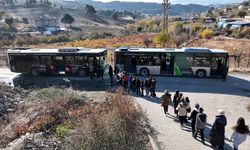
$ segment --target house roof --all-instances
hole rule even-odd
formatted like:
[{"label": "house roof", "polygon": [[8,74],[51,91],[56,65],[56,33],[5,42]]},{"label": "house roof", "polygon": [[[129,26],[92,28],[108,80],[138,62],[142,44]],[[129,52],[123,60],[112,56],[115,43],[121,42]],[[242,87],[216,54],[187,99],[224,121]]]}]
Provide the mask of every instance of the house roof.
[{"label": "house roof", "polygon": [[228,24],[235,25],[250,25],[250,22],[240,21],[235,21],[233,22],[228,22]]}]

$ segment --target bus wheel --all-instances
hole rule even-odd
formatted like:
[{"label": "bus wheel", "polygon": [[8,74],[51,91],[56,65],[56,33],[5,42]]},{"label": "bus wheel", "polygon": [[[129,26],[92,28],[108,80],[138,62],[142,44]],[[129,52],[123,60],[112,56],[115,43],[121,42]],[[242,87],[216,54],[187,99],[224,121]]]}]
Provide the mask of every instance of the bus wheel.
[{"label": "bus wheel", "polygon": [[33,68],[31,71],[32,76],[37,76],[41,73],[40,72],[37,68]]},{"label": "bus wheel", "polygon": [[196,77],[201,78],[207,77],[206,76],[206,71],[202,69],[200,69],[196,71]]},{"label": "bus wheel", "polygon": [[140,75],[144,76],[148,76],[150,73],[148,69],[146,68],[142,68],[140,71]]},{"label": "bus wheel", "polygon": [[84,77],[82,76],[86,76],[86,71],[84,70],[79,70],[78,74],[80,75],[78,76]]}]

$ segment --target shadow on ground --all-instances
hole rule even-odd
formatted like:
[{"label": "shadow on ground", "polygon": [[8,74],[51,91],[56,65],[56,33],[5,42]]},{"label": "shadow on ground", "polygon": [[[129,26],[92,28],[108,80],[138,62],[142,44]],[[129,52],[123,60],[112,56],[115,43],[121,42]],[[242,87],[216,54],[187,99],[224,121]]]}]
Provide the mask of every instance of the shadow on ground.
[{"label": "shadow on ground", "polygon": [[156,77],[157,83],[157,87],[156,91],[158,92],[162,92],[166,89],[167,89],[171,92],[178,90],[182,92],[203,93],[220,94],[235,95],[247,97],[250,97],[250,77],[248,78],[249,80],[236,77],[237,76],[228,76],[227,80],[224,83],[221,79],[215,78],[208,78],[202,79],[186,77]]},{"label": "shadow on ground", "polygon": [[63,75],[49,76],[41,76],[35,77],[25,74],[20,74],[8,82],[16,87],[21,87],[25,89],[34,88],[44,88],[52,86],[54,86],[62,88],[68,88],[70,87],[76,90],[93,91],[105,91],[106,87],[106,78],[102,79],[98,79],[97,77],[94,77],[94,79],[92,79],[89,77],[75,77]]}]

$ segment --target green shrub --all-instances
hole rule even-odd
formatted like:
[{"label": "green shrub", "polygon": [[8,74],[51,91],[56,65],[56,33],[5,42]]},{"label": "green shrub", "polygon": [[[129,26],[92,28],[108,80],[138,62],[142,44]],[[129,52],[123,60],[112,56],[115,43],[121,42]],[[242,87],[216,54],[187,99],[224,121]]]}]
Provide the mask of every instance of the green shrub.
[{"label": "green shrub", "polygon": [[69,132],[69,126],[66,124],[60,124],[62,125],[58,125],[56,128],[56,132],[55,130],[56,136],[57,138],[61,140],[65,138]]},{"label": "green shrub", "polygon": [[246,13],[248,12],[241,10],[237,12],[237,15],[242,18],[243,17],[244,17],[248,14]]},{"label": "green shrub", "polygon": [[106,32],[94,32],[90,34],[89,38],[92,39],[100,39],[113,37],[112,33]]},{"label": "green shrub", "polygon": [[164,36],[163,32],[161,32],[157,35],[156,39],[156,43],[159,44],[163,45],[163,43],[171,43],[172,41],[172,36],[169,34],[167,37],[166,35]]},{"label": "green shrub", "polygon": [[214,35],[214,34],[213,30],[206,28],[205,30],[201,32],[201,37],[207,39],[209,39],[213,37]]},{"label": "green shrub", "polygon": [[194,25],[193,25],[192,29],[195,33],[196,32],[200,31],[202,27],[201,28],[201,24],[196,24]]},{"label": "green shrub", "polygon": [[137,108],[133,101],[131,97],[127,96],[123,90],[119,89],[116,94],[108,94],[107,101],[103,104],[97,107],[98,111],[94,111],[88,118],[83,121],[85,122],[81,124],[76,133],[76,134],[72,135],[73,141],[70,145],[75,149],[143,149],[147,142],[145,140],[145,133],[141,122],[145,119],[142,112],[140,108],[141,107]]},{"label": "green shrub", "polygon": [[136,29],[136,31],[140,33],[141,31],[142,33],[143,27],[142,26],[138,26]]},{"label": "green shrub", "polygon": [[60,99],[63,97],[67,96],[67,93],[65,92],[66,91],[58,88],[52,87],[48,88],[46,88],[40,89],[33,91],[31,96],[31,100],[37,100],[48,101],[52,101]]}]

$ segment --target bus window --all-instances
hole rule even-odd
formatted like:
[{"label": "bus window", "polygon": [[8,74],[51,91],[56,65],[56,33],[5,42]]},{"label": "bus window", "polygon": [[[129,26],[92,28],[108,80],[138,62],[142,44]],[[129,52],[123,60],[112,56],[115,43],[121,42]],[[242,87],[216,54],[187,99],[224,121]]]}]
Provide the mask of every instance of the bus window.
[{"label": "bus window", "polygon": [[74,56],[65,56],[65,65],[72,65],[76,64],[75,61],[75,60]]},{"label": "bus window", "polygon": [[154,57],[154,65],[158,66],[161,65],[161,59],[158,57]]},{"label": "bus window", "polygon": [[52,59],[51,56],[40,56],[40,64],[51,64],[52,63]]},{"label": "bus window", "polygon": [[39,63],[39,56],[32,56],[31,61],[33,65],[38,65]]},{"label": "bus window", "polygon": [[210,62],[208,58],[206,57],[195,57],[193,61],[193,66],[196,67],[209,67],[210,66]]},{"label": "bus window", "polygon": [[79,56],[75,56],[74,63],[76,65],[84,65],[87,61],[87,57]]}]

